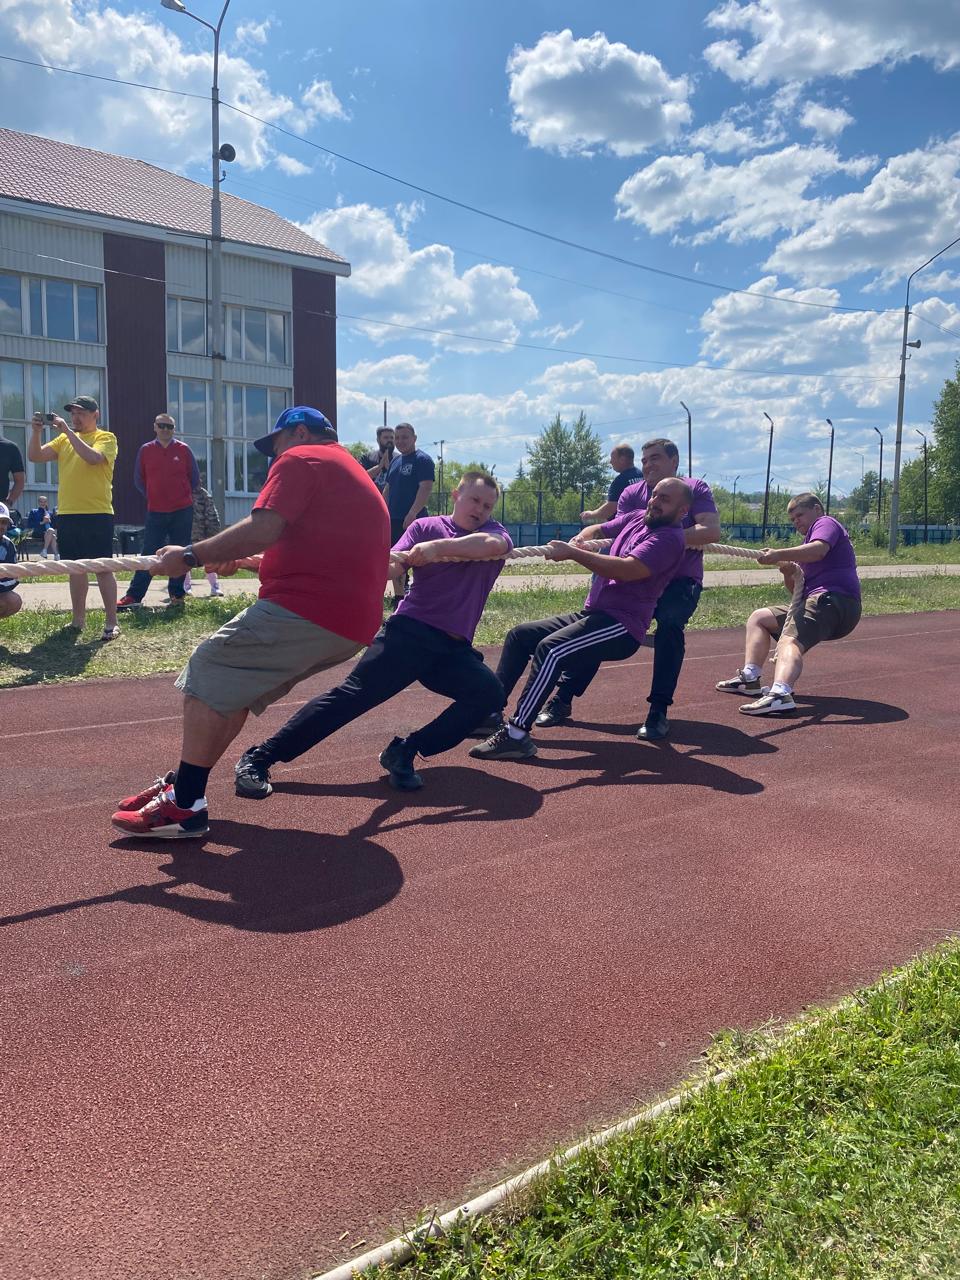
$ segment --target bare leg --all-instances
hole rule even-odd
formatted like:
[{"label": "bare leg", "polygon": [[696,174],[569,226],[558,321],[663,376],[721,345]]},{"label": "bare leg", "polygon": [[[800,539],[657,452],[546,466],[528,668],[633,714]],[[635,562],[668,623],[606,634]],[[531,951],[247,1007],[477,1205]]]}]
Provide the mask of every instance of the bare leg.
[{"label": "bare leg", "polygon": [[87,573],[70,573],[69,578],[69,585],[72,613],[72,622],[75,627],[82,629],[85,623],[86,607],[86,601],[89,583]]},{"label": "bare leg", "polygon": [[224,716],[188,693],[184,698],[182,759],[185,763],[208,769],[215,765],[242,728],[248,715],[248,710],[244,708]]},{"label": "bare leg", "polygon": [[105,625],[106,629],[111,629],[117,625],[117,581],[113,572],[104,572],[96,575],[98,585],[106,613]]},{"label": "bare leg", "polygon": [[54,530],[48,528],[44,535],[44,551],[49,554],[55,554],[57,550],[56,541],[56,534]]},{"label": "bare leg", "polygon": [[802,673],[803,661],[803,650],[796,638],[784,637],[779,641],[776,659],[774,677],[775,681],[784,683],[792,688],[796,683]]},{"label": "bare leg", "polygon": [[746,627],[744,667],[751,664],[762,668],[767,658],[771,644],[776,634],[778,624],[776,616],[768,608],[761,608],[753,612],[748,619]]}]

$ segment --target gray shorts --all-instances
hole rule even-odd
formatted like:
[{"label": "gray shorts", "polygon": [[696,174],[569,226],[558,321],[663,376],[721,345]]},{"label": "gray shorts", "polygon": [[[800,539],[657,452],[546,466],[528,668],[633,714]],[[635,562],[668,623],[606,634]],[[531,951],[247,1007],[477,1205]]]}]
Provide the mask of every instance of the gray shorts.
[{"label": "gray shorts", "polygon": [[270,601],[258,600],[201,643],[194,651],[176,681],[176,687],[225,716],[245,708],[258,715],[309,676],[350,659],[363,646],[327,630]]},{"label": "gray shorts", "polygon": [[778,628],[774,634],[779,639],[782,633],[798,641],[805,653],[818,643],[842,638],[854,630],[861,617],[861,602],[855,598],[837,593],[825,591],[807,597],[803,603],[803,608],[790,622],[785,624],[788,613],[787,607],[771,606],[770,611],[777,618]]}]

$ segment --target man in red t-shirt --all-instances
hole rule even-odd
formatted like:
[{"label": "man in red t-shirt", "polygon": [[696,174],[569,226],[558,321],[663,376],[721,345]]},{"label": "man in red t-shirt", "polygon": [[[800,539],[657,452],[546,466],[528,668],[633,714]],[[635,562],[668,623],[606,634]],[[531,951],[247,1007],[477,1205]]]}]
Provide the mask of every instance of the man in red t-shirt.
[{"label": "man in red t-shirt", "polygon": [[123,800],[111,821],[126,835],[172,838],[200,838],[209,831],[205,787],[210,772],[242,727],[250,710],[258,714],[308,676],[349,659],[373,638],[381,623],[389,553],[389,517],[379,490],[353,457],[338,445],[335,427],[316,409],[300,406],[281,413],[271,433],[254,444],[274,460],[250,517],[194,546],[162,548],[157,572],[175,576],[201,564],[230,574],[239,559],[262,551],[259,600],[198,646],[175,683],[184,693],[183,744],[181,764],[140,793]]}]

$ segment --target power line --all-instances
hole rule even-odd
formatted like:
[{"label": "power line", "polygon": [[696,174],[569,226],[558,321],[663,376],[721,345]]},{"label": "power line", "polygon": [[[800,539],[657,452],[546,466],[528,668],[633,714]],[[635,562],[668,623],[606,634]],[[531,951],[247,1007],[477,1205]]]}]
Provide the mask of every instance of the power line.
[{"label": "power line", "polygon": [[[685,369],[749,376],[879,382],[895,380],[896,375],[871,375],[821,372],[813,373],[787,369],[763,370],[686,362],[657,360],[633,356],[522,342],[482,335],[464,333],[351,314],[339,310],[335,312],[298,308],[300,313],[330,320],[345,320],[369,326],[393,328],[405,331],[515,349],[543,352],[552,355],[572,355],[583,358],[631,363],[667,369]],[[105,274],[114,274],[153,283],[166,284],[161,278],[127,272],[53,255],[24,250],[10,250],[21,255],[85,268]],[[247,298],[243,302],[255,301],[275,310],[279,304],[275,301]],[[230,302],[226,305],[243,305]]]},{"label": "power line", "polygon": [[944,334],[960,339],[960,332],[948,329],[920,315],[916,311],[911,311],[911,315],[916,319],[937,329]]},{"label": "power line", "polygon": [[[831,311],[864,314],[886,314],[884,310],[850,307],[776,295],[731,286],[660,268],[550,233],[470,204],[405,179],[314,142],[225,100],[221,100],[220,105],[287,138],[423,195],[497,223],[561,246],[630,268],[724,293],[754,297],[773,302]],[[0,54],[0,59],[19,64],[143,90],[177,94],[198,99],[201,95],[101,75]]]}]

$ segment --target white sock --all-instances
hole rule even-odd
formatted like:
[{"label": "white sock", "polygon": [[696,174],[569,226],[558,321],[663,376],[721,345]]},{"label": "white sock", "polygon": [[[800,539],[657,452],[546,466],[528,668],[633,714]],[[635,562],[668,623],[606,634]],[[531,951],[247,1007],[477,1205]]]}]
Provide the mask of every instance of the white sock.
[{"label": "white sock", "polygon": [[741,669],[742,676],[747,680],[754,680],[759,678],[761,671],[761,667],[755,664],[747,663]]},{"label": "white sock", "polygon": [[528,736],[527,731],[515,726],[511,721],[508,725],[508,729],[509,737],[514,740],[520,740]]},{"label": "white sock", "polygon": [[774,681],[771,687],[771,693],[775,695],[788,696],[792,693],[792,686],[785,682],[781,681]]}]

